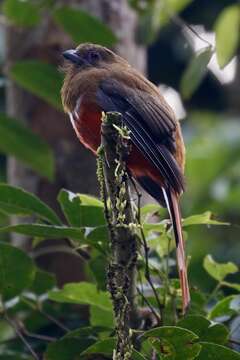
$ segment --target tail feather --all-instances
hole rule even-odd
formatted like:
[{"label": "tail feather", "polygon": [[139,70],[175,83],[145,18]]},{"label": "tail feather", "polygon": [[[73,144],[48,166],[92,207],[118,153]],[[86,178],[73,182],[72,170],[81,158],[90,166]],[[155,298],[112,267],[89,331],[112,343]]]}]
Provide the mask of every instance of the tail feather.
[{"label": "tail feather", "polygon": [[177,196],[174,190],[166,189],[162,188],[165,200],[169,213],[172,223],[176,243],[177,253],[177,261],[179,274],[180,282],[182,293],[182,307],[183,313],[185,313],[190,303],[190,294],[189,289],[187,272],[185,254],[184,240],[183,239],[181,221],[181,215]]}]

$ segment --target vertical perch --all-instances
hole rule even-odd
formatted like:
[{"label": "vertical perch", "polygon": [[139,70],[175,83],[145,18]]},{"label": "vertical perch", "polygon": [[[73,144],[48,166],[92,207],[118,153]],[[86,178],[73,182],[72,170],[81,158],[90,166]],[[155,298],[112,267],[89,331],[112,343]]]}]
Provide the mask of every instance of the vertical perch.
[{"label": "vertical perch", "polygon": [[[130,328],[137,326],[136,293],[136,271],[137,249],[137,239],[135,223],[135,219],[132,208],[128,183],[128,178],[125,161],[130,149],[128,131],[122,124],[121,114],[117,113],[108,113],[103,116],[101,131],[102,133],[98,162],[98,173],[101,186],[104,197],[106,218],[109,229],[111,245],[111,255],[108,272],[108,289],[111,295],[115,314],[117,343],[113,358],[115,360],[126,360],[131,359],[132,345]],[[107,196],[110,201],[109,207],[107,204]]]}]

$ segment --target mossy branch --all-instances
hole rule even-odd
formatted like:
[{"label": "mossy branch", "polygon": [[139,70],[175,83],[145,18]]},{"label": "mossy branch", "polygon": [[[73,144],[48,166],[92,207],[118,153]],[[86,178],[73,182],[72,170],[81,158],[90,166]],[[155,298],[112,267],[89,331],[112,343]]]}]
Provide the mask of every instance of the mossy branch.
[{"label": "mossy branch", "polygon": [[108,113],[103,116],[101,131],[102,135],[101,140],[101,146],[98,153],[98,175],[101,191],[105,206],[105,213],[110,235],[111,247],[111,257],[108,272],[108,288],[113,302],[116,324],[117,345],[113,357],[114,360],[124,360],[131,359],[132,348],[131,327],[137,327],[138,319],[137,312],[137,308],[135,304],[136,298],[136,271],[137,249],[137,240],[135,216],[132,207],[128,182],[128,177],[125,160],[130,150],[129,135],[128,131],[124,125],[123,127],[121,114],[117,113]]}]

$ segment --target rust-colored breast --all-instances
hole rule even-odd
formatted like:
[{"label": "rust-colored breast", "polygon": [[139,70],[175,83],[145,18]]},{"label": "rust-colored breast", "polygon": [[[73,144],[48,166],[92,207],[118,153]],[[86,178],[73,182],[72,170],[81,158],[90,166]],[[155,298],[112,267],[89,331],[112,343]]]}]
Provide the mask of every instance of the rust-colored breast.
[{"label": "rust-colored breast", "polygon": [[[74,128],[76,132],[78,137],[83,145],[89,149],[95,154],[101,142],[101,120],[102,112],[100,107],[93,103],[86,103],[83,101],[77,110],[72,114],[74,123]],[[136,147],[133,143],[131,149],[127,162],[127,166],[130,171],[134,177],[149,176],[156,181],[160,182],[162,185],[163,181],[157,170],[142,154]]]},{"label": "rust-colored breast", "polygon": [[101,132],[101,117],[102,115],[101,108],[96,105],[97,104],[91,103],[85,104],[83,100],[79,108],[75,110],[72,114],[74,123],[73,126],[82,144],[96,154],[97,149],[100,145],[101,139],[100,130]]}]

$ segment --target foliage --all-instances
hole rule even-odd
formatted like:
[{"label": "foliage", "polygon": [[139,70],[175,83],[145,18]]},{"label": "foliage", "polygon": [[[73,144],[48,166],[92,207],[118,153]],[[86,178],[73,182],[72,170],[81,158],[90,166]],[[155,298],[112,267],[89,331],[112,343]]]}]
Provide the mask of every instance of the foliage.
[{"label": "foliage", "polygon": [[[57,24],[61,25],[64,29],[72,38],[76,44],[88,41],[89,42],[96,43],[107,46],[111,46],[116,43],[117,39],[110,29],[94,17],[90,16],[87,12],[82,11],[73,9],[67,6],[56,8],[54,15],[54,18]],[[91,30],[94,29],[94,32]]]},{"label": "foliage", "polygon": [[[2,232],[17,232],[33,236],[33,243],[37,254],[40,239],[41,243],[50,238],[68,238],[73,250],[77,256],[79,249],[87,246],[89,257],[86,263],[89,273],[88,281],[77,283],[68,283],[61,289],[57,289],[54,277],[40,270],[27,254],[11,245],[4,243],[0,244],[0,289],[2,296],[2,315],[5,326],[9,325],[21,332],[26,341],[31,332],[33,340],[31,347],[34,352],[45,352],[45,359],[65,359],[88,358],[89,354],[104,354],[105,358],[110,358],[115,344],[113,312],[110,298],[98,273],[104,271],[104,262],[100,262],[96,268],[91,264],[104,254],[105,259],[109,256],[108,238],[103,218],[103,203],[93,197],[62,190],[58,196],[67,224],[59,220],[52,210],[35,196],[19,189],[6,185],[0,185],[0,208],[8,215],[15,214],[23,216],[33,214],[37,217],[35,223],[29,224],[10,225],[0,228]],[[141,355],[135,350],[133,359],[149,359],[154,350],[159,358],[164,355],[171,359],[201,359],[213,356],[215,360],[229,356],[238,359],[240,355],[229,348],[231,337],[228,327],[229,321],[238,316],[239,306],[238,295],[231,295],[227,298],[222,299],[220,289],[225,286],[234,287],[238,285],[226,280],[229,274],[236,272],[238,268],[232,263],[223,264],[215,262],[209,254],[205,259],[204,268],[217,282],[215,289],[208,297],[197,289],[192,289],[192,305],[187,316],[181,317],[181,297],[178,280],[174,278],[175,274],[175,263],[172,258],[173,246],[170,246],[171,232],[167,221],[151,222],[152,215],[161,209],[157,206],[144,206],[142,213],[144,234],[151,248],[149,259],[150,274],[157,290],[155,296],[148,288],[148,283],[144,276],[146,263],[144,254],[139,256],[138,267],[139,311],[143,307],[148,308],[149,322],[154,315],[152,307],[158,312],[158,300],[161,304],[163,317],[163,326],[148,330],[136,331],[137,342],[141,349]],[[183,225],[186,232],[191,226],[221,226],[225,223],[213,221],[210,212],[183,219]],[[83,324],[80,320],[73,326],[71,322],[71,316],[79,305],[89,307],[89,315]],[[37,335],[38,331],[48,332],[51,325],[60,331],[59,339],[52,339],[48,346],[45,338]],[[0,335],[8,342],[15,338],[14,332]],[[22,327],[19,327],[20,315],[24,308],[24,314],[21,318]],[[23,347],[19,344],[22,354],[27,354]],[[5,355],[6,344],[0,350]],[[100,238],[98,230],[105,229]],[[34,236],[38,236],[38,242],[34,240]],[[205,301],[200,301],[201,296]]]},{"label": "foliage", "polygon": [[2,113],[0,115],[0,126],[1,140],[0,149],[1,153],[4,153],[15,156],[33,169],[38,173],[43,176],[47,177],[48,179],[52,180],[54,176],[54,157],[52,151],[48,145],[40,138],[29,129],[21,124],[20,120],[13,119],[6,115]]},{"label": "foliage", "polygon": [[216,30],[216,49],[218,62],[220,67],[222,68],[228,64],[236,53],[240,40],[239,30],[240,26],[240,9],[238,4],[224,8],[224,10],[217,19],[215,28]]}]

